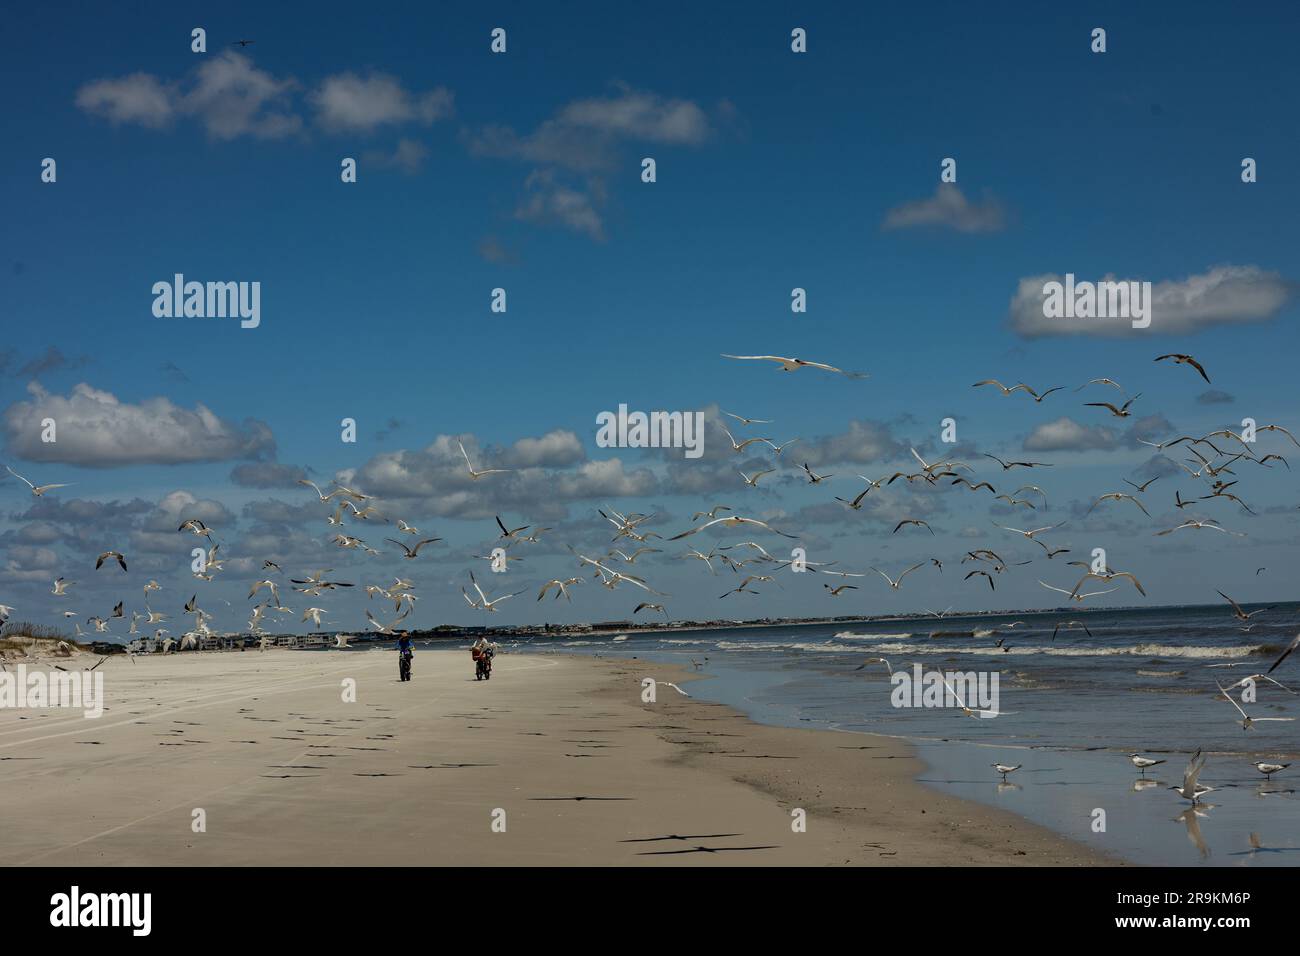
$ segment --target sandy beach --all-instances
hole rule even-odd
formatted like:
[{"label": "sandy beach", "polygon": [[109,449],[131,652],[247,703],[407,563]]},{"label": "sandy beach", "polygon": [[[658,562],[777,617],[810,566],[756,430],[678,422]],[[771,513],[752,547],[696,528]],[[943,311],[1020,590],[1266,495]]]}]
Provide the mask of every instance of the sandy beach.
[{"label": "sandy beach", "polygon": [[[1009,814],[942,795],[912,781],[924,769],[904,741],[875,736],[761,726],[724,706],[698,701],[659,685],[656,703],[642,703],[641,677],[689,684],[689,675],[660,665],[571,657],[503,655],[491,682],[475,682],[468,653],[450,650],[418,652],[413,682],[400,684],[392,651],[359,649],[323,652],[279,650],[112,658],[104,663],[106,710],[97,720],[69,710],[0,711],[0,798],[9,809],[0,864],[33,865],[1090,865],[1114,861]],[[792,831],[792,809],[807,811],[806,833]],[[355,702],[344,700],[347,680],[355,681]],[[73,658],[65,668],[94,662]]]}]

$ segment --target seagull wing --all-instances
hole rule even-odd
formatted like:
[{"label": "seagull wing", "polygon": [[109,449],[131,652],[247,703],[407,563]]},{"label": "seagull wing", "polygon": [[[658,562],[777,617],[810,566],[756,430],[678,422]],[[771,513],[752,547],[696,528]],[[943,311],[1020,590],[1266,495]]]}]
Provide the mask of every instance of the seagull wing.
[{"label": "seagull wing", "polygon": [[1292,653],[1300,646],[1300,634],[1298,634],[1290,644],[1274,662],[1265,674],[1270,674]]}]

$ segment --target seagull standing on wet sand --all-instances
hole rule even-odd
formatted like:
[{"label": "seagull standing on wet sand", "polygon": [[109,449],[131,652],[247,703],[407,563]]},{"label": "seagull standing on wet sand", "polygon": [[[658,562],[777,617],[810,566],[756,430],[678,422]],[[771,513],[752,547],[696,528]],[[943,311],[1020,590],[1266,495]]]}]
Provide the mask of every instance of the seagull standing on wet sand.
[{"label": "seagull standing on wet sand", "polygon": [[1129,755],[1132,764],[1144,774],[1146,769],[1153,766],[1166,763],[1165,759],[1154,759],[1145,757],[1138,753],[1133,753]]}]

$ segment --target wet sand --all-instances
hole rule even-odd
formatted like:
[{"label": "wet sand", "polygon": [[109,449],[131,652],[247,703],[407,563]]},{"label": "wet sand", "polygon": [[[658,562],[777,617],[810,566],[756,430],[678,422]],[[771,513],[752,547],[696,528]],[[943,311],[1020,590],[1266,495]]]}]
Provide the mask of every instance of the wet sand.
[{"label": "wet sand", "polygon": [[[725,706],[698,701],[660,684],[655,703],[642,702],[641,677],[689,685],[689,674],[645,662],[538,655],[501,655],[492,681],[475,682],[468,652],[418,651],[413,682],[401,684],[391,649],[316,652],[280,650],[112,658],[104,664],[106,712],[95,721],[69,710],[0,710],[0,800],[7,809],[0,865],[1096,865],[1116,862],[1013,815],[932,791],[913,780],[925,769],[904,741],[875,736],[760,726]],[[806,833],[791,828],[795,809],[806,811]],[[346,701],[344,681],[355,681],[355,702]],[[65,668],[94,663],[73,658]]]}]

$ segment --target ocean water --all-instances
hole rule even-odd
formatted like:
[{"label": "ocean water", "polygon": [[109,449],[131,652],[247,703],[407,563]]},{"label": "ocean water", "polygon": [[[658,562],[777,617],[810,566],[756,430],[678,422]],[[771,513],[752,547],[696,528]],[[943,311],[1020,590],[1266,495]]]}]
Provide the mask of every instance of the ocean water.
[{"label": "ocean water", "polygon": [[[1256,702],[1241,705],[1251,717],[1292,718],[1242,729],[1240,715],[1215,687],[1266,670],[1300,629],[1300,603],[1275,606],[1246,630],[1221,606],[888,619],[856,624],[776,626],[534,640],[502,645],[520,652],[595,654],[693,666],[701,677],[688,688],[693,696],[730,704],[760,722],[906,737],[915,743],[929,766],[921,781],[957,796],[999,806],[1135,863],[1180,865],[1292,865],[1300,862],[1300,803],[1291,782],[1300,778],[1300,696],[1259,681]],[[896,671],[972,672],[997,681],[999,717],[971,719],[955,706],[894,706],[891,678],[882,664],[861,665],[868,657],[884,657]],[[1211,756],[1199,782],[1217,788],[1192,815],[1189,803],[1166,788],[1180,783],[1189,755],[1199,749]],[[1299,651],[1271,676],[1300,692]],[[1260,759],[1296,765],[1267,781],[1251,764]],[[1135,751],[1167,762],[1139,775],[1126,756]],[[990,763],[1023,764],[1004,784]],[[1052,639],[1056,623],[1082,620],[1089,630],[1063,629]]]}]

